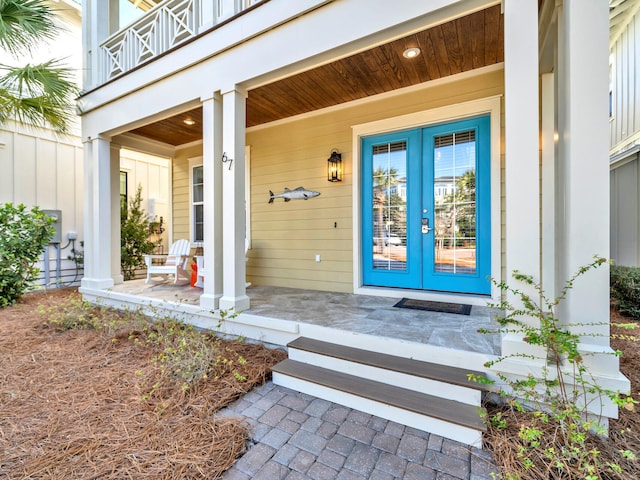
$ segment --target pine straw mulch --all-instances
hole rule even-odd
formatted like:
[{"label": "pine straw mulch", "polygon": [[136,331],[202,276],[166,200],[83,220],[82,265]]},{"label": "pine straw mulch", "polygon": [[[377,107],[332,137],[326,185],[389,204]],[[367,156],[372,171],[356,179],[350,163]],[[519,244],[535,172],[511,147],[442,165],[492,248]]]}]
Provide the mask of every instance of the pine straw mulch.
[{"label": "pine straw mulch", "polygon": [[286,356],[284,352],[236,342],[225,342],[225,351],[233,358],[244,357],[246,363],[237,366],[236,373],[247,378],[243,382],[229,372],[218,380],[208,379],[186,393],[172,383],[161,380],[160,365],[149,361],[154,354],[153,348],[125,338],[115,341],[114,337],[92,330],[70,330],[61,332],[44,325],[46,316],[38,305],[57,306],[71,295],[78,295],[72,289],[26,294],[18,304],[0,310],[0,479],[217,479],[245,451],[248,432],[239,420],[217,416],[216,412],[268,378],[270,367]]},{"label": "pine straw mulch", "polygon": [[[583,479],[587,478],[585,473],[567,467],[557,468],[541,454],[536,455],[530,450],[527,454],[534,464],[530,469],[523,469],[522,459],[518,457],[518,449],[522,444],[517,435],[521,425],[531,425],[531,417],[508,409],[501,409],[494,406],[489,409],[489,416],[501,410],[507,421],[507,428],[501,430],[488,424],[488,430],[485,436],[485,446],[493,455],[500,471],[515,474],[517,479],[524,480],[557,479]],[[640,460],[626,460],[619,452],[628,450],[640,457],[640,405],[636,405],[635,412],[620,408],[618,420],[611,420],[609,424],[609,439],[593,436],[586,440],[586,450],[596,449],[600,452],[599,457],[603,467],[595,478],[628,480],[640,478]],[[618,338],[612,338],[610,346],[623,352],[620,362],[621,372],[630,380],[632,398],[640,402],[640,340],[625,340]],[[611,312],[612,334],[640,336],[640,330],[625,330],[614,325],[618,324],[633,323],[632,319],[623,316],[612,307]],[[552,445],[558,433],[552,425],[538,422],[535,426],[543,430],[542,447],[536,450],[538,454],[545,448]],[[605,467],[609,461],[622,467],[622,473],[615,473]]]}]

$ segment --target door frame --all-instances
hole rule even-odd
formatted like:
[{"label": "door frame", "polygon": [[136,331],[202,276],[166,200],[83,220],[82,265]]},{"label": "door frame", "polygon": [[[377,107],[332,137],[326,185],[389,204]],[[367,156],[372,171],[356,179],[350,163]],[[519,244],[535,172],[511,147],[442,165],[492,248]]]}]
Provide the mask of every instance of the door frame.
[{"label": "door frame", "polygon": [[353,203],[353,270],[354,293],[359,294],[396,297],[403,296],[420,299],[453,302],[457,301],[477,305],[486,305],[486,301],[490,298],[495,301],[499,299],[499,290],[492,285],[490,295],[467,294],[454,294],[422,290],[407,290],[399,288],[372,287],[363,285],[362,243],[362,217],[361,141],[363,137],[409,129],[427,127],[434,124],[460,120],[470,117],[485,114],[490,115],[490,131],[491,151],[490,155],[491,247],[491,274],[493,278],[501,278],[502,264],[501,239],[501,110],[502,95],[498,95],[409,114],[352,126],[352,147],[353,189],[352,193]]}]

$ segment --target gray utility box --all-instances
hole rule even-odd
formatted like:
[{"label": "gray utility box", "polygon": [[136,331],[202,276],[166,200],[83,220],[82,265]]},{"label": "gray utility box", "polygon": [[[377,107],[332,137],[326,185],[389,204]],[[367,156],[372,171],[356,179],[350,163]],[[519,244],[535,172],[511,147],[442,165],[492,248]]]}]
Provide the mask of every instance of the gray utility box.
[{"label": "gray utility box", "polygon": [[42,212],[54,220],[52,224],[55,230],[55,233],[49,243],[52,244],[60,244],[62,236],[62,229],[61,210],[42,210]]}]

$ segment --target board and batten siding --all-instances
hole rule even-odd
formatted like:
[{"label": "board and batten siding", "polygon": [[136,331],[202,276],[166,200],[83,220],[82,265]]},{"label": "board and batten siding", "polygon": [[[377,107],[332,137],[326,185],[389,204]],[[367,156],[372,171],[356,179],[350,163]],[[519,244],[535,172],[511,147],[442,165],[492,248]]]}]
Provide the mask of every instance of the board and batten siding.
[{"label": "board and batten siding", "polygon": [[640,181],[640,167],[638,157],[638,150],[640,143],[640,59],[640,14],[636,8],[635,13],[623,27],[618,27],[619,34],[610,47],[611,105],[610,128],[610,256],[615,265],[640,266],[640,197],[639,193]]},{"label": "board and batten siding", "polygon": [[160,157],[126,149],[120,149],[120,171],[127,173],[127,196],[129,203],[135,196],[138,186],[142,186],[142,207],[151,219],[158,221],[162,216],[164,232],[161,236],[151,237],[155,241],[161,241],[164,254],[168,251],[170,212],[170,159]]},{"label": "board and batten siding", "polygon": [[[51,131],[22,126],[9,121],[0,131],[0,203],[24,204],[30,207],[35,205],[44,210],[60,210],[62,219],[61,230],[60,275],[56,275],[58,251],[50,245],[48,267],[42,261],[37,265],[41,270],[37,284],[41,286],[51,286],[72,284],[76,285],[82,277],[83,271],[70,258],[72,247],[81,252],[84,237],[83,224],[84,189],[83,162],[83,149],[78,136],[55,136]],[[143,185],[143,209],[170,222],[169,209],[169,160],[124,149],[120,150],[120,169],[128,174],[128,198],[133,199],[138,184]],[[68,232],[76,232],[77,238],[74,243],[68,241]],[[167,230],[162,237],[166,246]]]},{"label": "board and batten siding", "polygon": [[627,149],[629,145],[640,144],[640,15],[638,11],[629,21],[611,47],[610,55],[611,81],[611,117],[610,121],[611,133],[610,144],[612,149],[611,153],[615,154]]},{"label": "board and batten siding", "polygon": [[610,253],[611,259],[615,265],[632,266],[640,266],[640,192],[638,187],[640,183],[640,161],[636,152],[630,159],[611,169],[610,178],[611,208],[610,231]]},{"label": "board and batten siding", "polygon": [[[66,247],[60,253],[60,261],[61,267],[60,278],[56,278],[56,260],[59,252],[52,246],[48,248],[49,284],[78,282],[82,275],[82,270],[77,270],[75,262],[68,259],[73,244],[67,241],[67,234],[72,231],[77,233],[76,249],[81,250],[80,242],[83,238],[83,163],[82,146],[78,137],[72,135],[57,137],[47,130],[23,126],[14,122],[7,122],[0,130],[0,203],[24,204],[28,207],[38,206],[41,210],[61,210],[62,246]],[[44,285],[46,266],[42,261],[38,265],[41,271],[38,285]]]},{"label": "board and batten siding", "polygon": [[[407,93],[381,97],[321,113],[247,130],[247,143],[251,149],[251,214],[252,248],[249,252],[247,268],[248,280],[255,284],[343,292],[353,292],[353,213],[352,208],[353,162],[352,141],[352,126],[383,119],[502,94],[504,89],[502,69],[481,75],[463,78],[457,81],[436,83],[423,89],[412,89]],[[285,203],[281,198],[268,204],[270,190],[277,194],[287,188],[292,189],[300,187],[320,192],[321,196],[307,200],[294,200]],[[342,183],[327,182],[327,160],[333,148],[342,154],[344,174]],[[320,255],[320,262],[316,262],[316,255]]]}]

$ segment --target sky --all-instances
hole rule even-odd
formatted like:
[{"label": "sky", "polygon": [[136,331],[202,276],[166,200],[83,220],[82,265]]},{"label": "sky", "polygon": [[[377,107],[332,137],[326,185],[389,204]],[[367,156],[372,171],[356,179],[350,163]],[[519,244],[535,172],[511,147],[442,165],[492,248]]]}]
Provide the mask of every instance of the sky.
[{"label": "sky", "polygon": [[120,0],[119,4],[120,18],[120,26],[123,27],[134,21],[136,19],[140,17],[144,12],[140,10],[135,8],[133,4],[128,0]]}]

